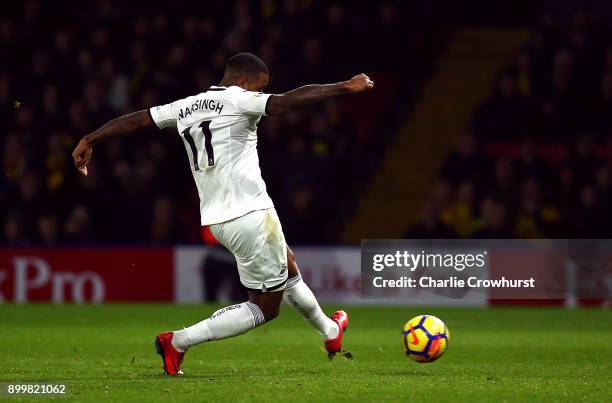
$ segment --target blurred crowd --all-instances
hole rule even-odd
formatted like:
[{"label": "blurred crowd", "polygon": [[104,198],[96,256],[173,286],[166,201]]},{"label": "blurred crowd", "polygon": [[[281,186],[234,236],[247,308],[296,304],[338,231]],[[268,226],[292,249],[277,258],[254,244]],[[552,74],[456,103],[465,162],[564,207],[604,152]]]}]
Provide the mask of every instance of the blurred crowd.
[{"label": "blurred crowd", "polygon": [[[398,22],[396,6],[393,2],[366,2],[356,10],[345,3],[309,0],[211,1],[139,1],[99,0],[90,2],[29,0],[3,3],[0,18],[0,150],[0,240],[10,244],[44,244],[96,242],[159,242],[186,243],[199,242],[200,235],[197,197],[181,140],[172,130],[156,131],[110,140],[96,147],[88,178],[80,178],[73,167],[70,154],[79,138],[116,116],[168,102],[203,91],[219,82],[226,58],[240,51],[252,51],[266,61],[271,71],[270,92],[282,92],[307,83],[344,80],[361,71],[385,73],[390,67],[386,56],[405,27]],[[376,134],[373,125],[384,109],[386,99],[331,101],[312,111],[262,120],[259,131],[263,175],[280,214],[290,243],[333,243],[343,217],[340,213],[348,209],[373,157],[369,149]],[[380,91],[373,97],[391,97],[390,92]]]},{"label": "blurred crowd", "polygon": [[[433,57],[430,26],[408,2],[330,2],[321,0],[141,1],[96,0],[92,2],[27,0],[0,4],[0,29],[0,241],[10,244],[115,243],[195,243],[200,241],[198,202],[183,144],[173,130],[156,131],[110,140],[96,147],[89,177],[81,178],[73,168],[70,153],[80,137],[116,116],[192,95],[218,83],[227,57],[244,50],[258,54],[271,68],[270,92],[282,92],[304,84],[342,80],[363,71],[373,74],[379,90],[367,98],[347,98],[326,103],[313,110],[263,119],[259,129],[262,170],[290,243],[333,244],[384,150],[385,127],[412,99],[408,93],[422,82],[423,68]],[[535,237],[610,237],[612,216],[607,210],[612,193],[612,32],[587,13],[581,12],[562,18],[546,15],[511,65],[501,71],[490,96],[473,115],[471,125],[441,171],[432,199],[423,207],[420,222],[406,234],[411,237],[480,237],[484,238]]]},{"label": "blurred crowd", "polygon": [[465,134],[443,168],[431,199],[423,208],[420,222],[406,234],[412,238],[609,238],[612,234],[612,213],[610,209],[612,198],[612,32],[586,12],[576,12],[565,18],[543,16],[540,28],[524,46],[513,64],[502,71],[490,96],[473,115],[470,131]]}]

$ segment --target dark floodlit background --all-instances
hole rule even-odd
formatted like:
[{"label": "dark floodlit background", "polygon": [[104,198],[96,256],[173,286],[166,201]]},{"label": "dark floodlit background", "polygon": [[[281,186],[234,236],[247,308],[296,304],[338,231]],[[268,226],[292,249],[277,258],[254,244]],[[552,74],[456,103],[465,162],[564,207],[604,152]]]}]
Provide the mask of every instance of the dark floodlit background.
[{"label": "dark floodlit background", "polygon": [[[30,1],[1,3],[0,22],[0,240],[8,245],[108,243],[201,243],[197,199],[180,136],[172,130],[145,133],[109,141],[96,147],[89,177],[79,178],[69,155],[80,137],[114,117],[198,93],[219,82],[225,58],[243,50],[256,53],[270,66],[270,92],[282,92],[304,84],[339,81],[364,71],[374,78],[378,89],[372,94],[333,100],[316,108],[261,120],[259,149],[264,177],[277,207],[289,243],[333,245],[356,242],[367,237],[455,238],[611,237],[612,203],[612,51],[611,8],[600,2],[487,2],[405,1],[338,2],[298,0],[224,1]],[[466,59],[478,67],[453,69],[452,61]],[[444,83],[464,83],[460,91]],[[495,71],[489,80],[485,71]]]}]

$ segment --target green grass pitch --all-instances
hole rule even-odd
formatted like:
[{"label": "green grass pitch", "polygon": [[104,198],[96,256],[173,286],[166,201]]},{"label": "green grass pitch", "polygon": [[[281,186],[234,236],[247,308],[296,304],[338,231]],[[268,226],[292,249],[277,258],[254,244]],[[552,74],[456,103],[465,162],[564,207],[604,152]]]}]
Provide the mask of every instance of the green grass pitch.
[{"label": "green grass pitch", "polygon": [[[328,361],[319,336],[311,327],[285,305],[278,319],[240,337],[197,346],[187,353],[183,368],[186,374],[178,379],[161,376],[161,361],[154,352],[152,340],[158,332],[192,324],[212,313],[216,307],[203,305],[106,305],[102,306],[0,305],[0,382],[66,382],[71,394],[56,400],[97,401],[179,401],[407,401],[420,402],[459,401],[612,401],[612,315],[609,310],[589,309],[517,308],[489,308],[349,307],[350,323],[344,346],[354,354],[354,360],[337,359]],[[449,351],[438,361],[430,364],[418,364],[403,356],[400,341],[400,329],[405,321],[420,313],[434,314],[445,321],[451,332]],[[42,398],[0,397],[6,401],[35,400]],[[337,307],[327,306],[328,313]]]}]

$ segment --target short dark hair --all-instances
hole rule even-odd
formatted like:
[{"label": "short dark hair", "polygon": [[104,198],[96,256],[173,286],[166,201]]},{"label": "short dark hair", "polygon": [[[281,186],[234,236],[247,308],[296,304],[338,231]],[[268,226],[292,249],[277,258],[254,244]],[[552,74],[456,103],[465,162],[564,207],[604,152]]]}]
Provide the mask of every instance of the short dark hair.
[{"label": "short dark hair", "polygon": [[234,76],[243,75],[250,77],[255,77],[260,73],[270,74],[269,73],[267,66],[260,58],[253,54],[249,53],[238,53],[227,60],[225,67],[225,74]]}]

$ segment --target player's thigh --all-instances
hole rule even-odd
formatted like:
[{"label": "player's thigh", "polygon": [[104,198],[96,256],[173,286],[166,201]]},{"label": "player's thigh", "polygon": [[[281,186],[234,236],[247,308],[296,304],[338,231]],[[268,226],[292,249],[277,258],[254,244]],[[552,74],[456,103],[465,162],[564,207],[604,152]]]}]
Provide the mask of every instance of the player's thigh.
[{"label": "player's thigh", "polygon": [[247,289],[269,291],[274,291],[283,289],[288,276],[286,244],[280,223],[274,209],[255,211],[226,223],[210,225],[211,231],[216,238],[233,253],[237,261],[241,282]]},{"label": "player's thigh", "polygon": [[274,209],[266,209],[264,210],[256,210],[235,219],[219,224],[214,224],[209,227],[213,235],[221,243],[238,258],[248,258],[259,252],[264,248],[273,248],[283,251],[283,260],[285,260],[285,253],[286,245],[284,236],[280,222]]},{"label": "player's thigh", "polygon": [[237,258],[246,258],[252,256],[260,246],[264,211],[258,210],[245,215],[223,223],[210,225],[210,230],[217,240],[221,243]]}]

